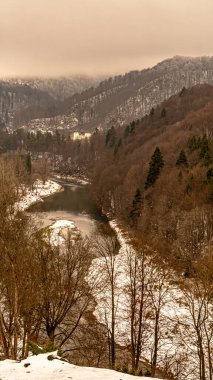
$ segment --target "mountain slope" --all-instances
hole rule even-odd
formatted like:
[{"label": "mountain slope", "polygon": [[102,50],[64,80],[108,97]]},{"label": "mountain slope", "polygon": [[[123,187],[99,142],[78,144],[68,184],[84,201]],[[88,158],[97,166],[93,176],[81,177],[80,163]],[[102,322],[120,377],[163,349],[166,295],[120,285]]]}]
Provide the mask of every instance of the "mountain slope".
[{"label": "mountain slope", "polygon": [[83,76],[77,76],[49,78],[39,78],[41,77],[32,78],[12,79],[8,79],[6,82],[12,86],[17,85],[25,85],[29,86],[34,89],[36,89],[47,92],[48,94],[56,100],[61,101],[77,93],[80,93],[88,88],[92,86],[96,86],[100,82],[100,78],[90,77],[81,75]]},{"label": "mountain slope", "polygon": [[[175,57],[164,61],[151,68],[140,71],[134,71],[102,81],[96,88],[92,87],[82,92],[63,99],[71,91],[81,91],[81,89],[88,86],[90,81],[78,79],[74,82],[70,79],[41,80],[39,79],[24,83],[18,84],[3,83],[4,88],[0,91],[0,117],[7,122],[9,111],[9,119],[14,121],[15,125],[21,125],[31,120],[57,116],[57,118],[48,122],[50,126],[53,124],[57,127],[63,125],[65,129],[74,127],[78,129],[87,130],[95,130],[96,127],[107,128],[113,125],[117,126],[125,124],[133,120],[139,119],[149,112],[154,107],[174,94],[178,93],[183,88],[205,83],[209,84],[213,84],[213,57],[192,58],[182,57]],[[20,89],[30,91],[35,93],[37,97],[33,96],[33,100],[27,95],[20,101],[16,102],[17,106],[15,110],[11,111],[10,101],[6,100],[9,96],[11,86],[15,92],[20,92]],[[7,86],[6,93],[6,97],[4,96],[5,86]],[[45,124],[46,120],[41,120],[41,124]],[[36,123],[39,125],[39,119]],[[45,91],[38,90],[39,88]],[[32,89],[29,84],[34,88]]]},{"label": "mountain slope", "polygon": [[28,85],[24,84],[14,84],[7,82],[0,81],[0,126],[18,124],[22,119],[22,112],[25,112],[25,119],[29,120],[30,119],[36,116],[43,116],[43,111],[51,114],[51,110],[55,102],[53,98],[46,92],[38,89],[34,89]]},{"label": "mountain slope", "polygon": [[92,78],[84,76],[77,76],[75,77],[43,78],[11,79],[0,80],[0,125],[18,125],[35,118],[48,117],[54,116],[57,112],[57,107],[60,107],[60,103],[66,98],[71,96],[76,93],[79,93],[90,87],[98,84],[99,80],[96,78]]},{"label": "mountain slope", "polygon": [[96,127],[105,127],[115,125],[124,124],[134,119],[138,119],[150,112],[150,109],[168,98],[172,95],[178,92],[184,87],[190,87],[199,84],[206,83],[213,84],[213,57],[193,58],[179,57],[166,60],[160,63],[152,68],[140,71],[135,71],[106,80],[100,83],[98,87],[90,89],[80,94],[65,100],[62,105],[58,108],[58,113],[67,115],[78,120],[78,127],[85,129],[93,129]]},{"label": "mountain slope", "polygon": [[[134,123],[124,128],[112,129],[99,141],[96,150],[100,145],[100,153],[95,153],[97,158],[90,168],[94,172],[93,185],[93,192],[96,196],[97,203],[116,218],[120,219],[129,227],[135,227],[143,237],[163,251],[167,259],[174,261],[176,268],[180,266],[183,270],[189,270],[191,263],[198,259],[209,245],[213,236],[212,202],[213,194],[213,86],[207,85],[199,85],[193,88],[182,91],[156,108],[153,114],[144,117],[140,123]],[[159,153],[154,162],[153,154],[158,146],[163,157],[163,166]],[[136,197],[138,188],[140,192],[140,197]],[[208,232],[204,225],[208,224]]]}]

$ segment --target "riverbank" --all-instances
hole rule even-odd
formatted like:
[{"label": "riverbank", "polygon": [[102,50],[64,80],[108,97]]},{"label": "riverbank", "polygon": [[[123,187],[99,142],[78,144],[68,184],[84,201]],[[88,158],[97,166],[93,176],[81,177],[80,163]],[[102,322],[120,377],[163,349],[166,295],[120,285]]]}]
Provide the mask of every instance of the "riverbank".
[{"label": "riverbank", "polygon": [[70,175],[64,176],[66,175],[56,175],[55,177],[56,179],[65,181],[72,182],[79,185],[87,185],[91,183],[88,178],[84,176]]},{"label": "riverbank", "polygon": [[42,181],[38,180],[33,184],[33,189],[25,189],[24,191],[24,195],[21,200],[17,204],[17,206],[18,210],[23,211],[27,210],[30,206],[38,202],[42,202],[44,198],[49,196],[57,192],[62,191],[63,191],[63,187],[56,182],[51,180],[47,180],[44,184]]},{"label": "riverbank", "polygon": [[[184,367],[183,374],[187,373],[187,379],[194,380],[194,373],[198,370],[193,367],[196,360],[196,337],[193,330],[193,321],[190,312],[190,308],[178,278],[172,269],[166,268],[163,262],[155,261],[154,257],[144,251],[143,264],[143,274],[146,287],[145,296],[146,300],[145,329],[146,339],[143,344],[143,349],[141,355],[141,360],[146,363],[149,369],[150,358],[150,354],[153,350],[154,344],[155,312],[156,305],[159,305],[159,311],[158,330],[159,332],[157,376],[163,375],[165,362],[169,363],[171,371],[176,371],[176,365],[181,357],[181,365]],[[113,259],[114,290],[113,299],[116,306],[115,317],[115,341],[121,346],[125,347],[130,340],[131,334],[131,295],[132,279],[130,273],[130,269],[137,263],[138,267],[134,267],[140,271],[141,266],[133,259],[137,255],[127,231],[114,220],[110,220],[109,224],[116,234],[120,247],[118,254]],[[102,291],[93,295],[97,303],[93,314],[101,324],[107,323],[111,329],[112,301],[112,295],[110,286],[106,273],[107,265],[111,266],[106,257],[98,257],[93,260],[90,270],[100,276],[104,276],[102,281],[105,285]],[[195,313],[199,313],[199,300],[194,300]],[[140,287],[142,283],[140,276],[136,278],[137,287]],[[182,356],[184,349],[185,357]],[[184,378],[181,374],[180,380]],[[143,250],[147,250],[145,245]]]}]

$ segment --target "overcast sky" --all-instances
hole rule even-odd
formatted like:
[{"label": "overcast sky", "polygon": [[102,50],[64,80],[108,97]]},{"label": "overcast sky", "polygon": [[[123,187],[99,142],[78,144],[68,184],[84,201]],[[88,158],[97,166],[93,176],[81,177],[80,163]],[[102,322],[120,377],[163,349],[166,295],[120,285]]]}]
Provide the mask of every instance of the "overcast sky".
[{"label": "overcast sky", "polygon": [[176,55],[196,56],[213,55],[213,0],[0,0],[0,76],[17,76],[42,75],[46,76],[74,74],[87,74],[91,75],[123,73],[135,69],[140,69],[151,66],[163,59]]}]

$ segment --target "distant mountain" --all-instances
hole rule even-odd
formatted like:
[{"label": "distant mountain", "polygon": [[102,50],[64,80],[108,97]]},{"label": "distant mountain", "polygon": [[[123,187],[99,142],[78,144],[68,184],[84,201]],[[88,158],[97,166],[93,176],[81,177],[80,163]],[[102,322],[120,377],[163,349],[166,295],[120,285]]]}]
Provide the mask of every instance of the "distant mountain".
[{"label": "distant mountain", "polygon": [[6,79],[0,81],[0,125],[4,123],[8,124],[15,122],[15,124],[35,118],[55,115],[55,103],[59,107],[60,102],[76,93],[80,93],[86,89],[99,83],[100,79],[84,76],[77,76],[73,77],[47,78]]},{"label": "distant mountain", "polygon": [[8,81],[0,81],[0,127],[5,126],[15,125],[22,121],[22,113],[25,109],[25,118],[28,114],[28,120],[34,117],[44,116],[43,110],[51,115],[52,109],[54,106],[55,100],[46,92],[38,89],[34,89],[28,85],[23,83],[12,83]]},{"label": "distant mountain", "polygon": [[20,85],[27,85],[35,89],[41,90],[47,92],[52,97],[56,100],[60,101],[73,95],[77,93],[80,93],[85,90],[93,86],[97,86],[100,81],[100,77],[78,76],[68,77],[46,78],[34,77],[36,78],[16,79],[8,79],[7,82],[13,85],[17,84]]},{"label": "distant mountain", "polygon": [[178,93],[183,87],[191,87],[195,85],[204,83],[213,84],[213,57],[194,58],[182,57],[177,56],[166,60],[158,64],[152,68],[140,71],[133,71],[126,74],[117,76],[101,82],[97,88],[87,90],[81,94],[65,100],[59,113],[66,114],[77,119],[79,128],[93,129],[96,127],[108,127],[112,125],[124,124],[134,119],[140,118],[150,112],[151,108],[154,107],[174,94]]},{"label": "distant mountain", "polygon": [[[13,84],[13,88],[17,86],[33,91],[39,91],[39,100],[33,105],[30,97],[24,96],[23,101],[19,101],[16,105],[13,118],[15,124],[20,125],[34,119],[47,118],[54,116],[54,120],[49,120],[48,123],[57,127],[61,126],[70,128],[74,127],[83,130],[93,130],[98,127],[101,128],[126,124],[131,121],[139,119],[149,112],[154,107],[180,91],[184,87],[188,88],[198,84],[213,84],[213,57],[204,57],[200,58],[182,57],[177,56],[162,62],[151,68],[140,71],[133,71],[126,74],[113,77],[103,81],[96,87],[91,87],[80,93],[75,94],[64,99],[70,91],[81,91],[82,87],[89,85],[89,80],[77,80],[73,82],[72,79],[62,78],[63,79],[32,80],[24,83],[23,80]],[[0,117],[7,118],[8,106],[5,106],[5,100],[2,101],[1,88],[0,90]],[[40,121],[36,120],[36,124],[38,128]],[[41,120],[41,124],[45,124],[46,120]],[[12,85],[10,81],[7,86]],[[7,93],[4,97],[8,97]]]}]

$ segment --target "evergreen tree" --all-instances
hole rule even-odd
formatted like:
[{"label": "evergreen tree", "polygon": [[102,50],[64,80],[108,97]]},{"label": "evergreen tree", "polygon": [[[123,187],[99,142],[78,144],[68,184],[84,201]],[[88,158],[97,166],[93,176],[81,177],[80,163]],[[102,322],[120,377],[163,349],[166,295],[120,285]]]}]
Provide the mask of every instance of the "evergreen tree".
[{"label": "evergreen tree", "polygon": [[187,142],[187,146],[191,154],[194,150],[197,150],[200,146],[201,140],[199,136],[198,138],[195,136],[193,136],[189,138]]},{"label": "evergreen tree", "polygon": [[107,132],[105,140],[105,144],[110,147],[113,147],[115,145],[116,139],[116,132],[114,126],[112,126]]},{"label": "evergreen tree", "polygon": [[121,137],[115,145],[114,150],[114,155],[116,155],[117,154],[119,149],[122,145],[122,140]]},{"label": "evergreen tree", "polygon": [[192,188],[194,180],[194,176],[192,175],[191,175],[187,184],[185,188],[185,194],[190,195],[191,195],[192,191]]},{"label": "evergreen tree", "polygon": [[212,167],[208,169],[206,174],[207,180],[209,183],[212,182],[213,178],[213,168]]},{"label": "evergreen tree", "polygon": [[157,179],[163,166],[164,166],[164,162],[162,154],[158,146],[156,148],[151,158],[151,160],[149,164],[149,168],[147,177],[145,185],[145,189],[150,188],[148,187],[153,186]]},{"label": "evergreen tree", "polygon": [[176,165],[179,166],[183,166],[188,167],[188,161],[185,153],[183,149],[182,149],[180,153],[176,162]]},{"label": "evergreen tree", "polygon": [[206,135],[205,134],[200,142],[200,158],[204,160],[204,165],[207,166],[211,165],[212,163],[211,151],[209,146],[209,142]]},{"label": "evergreen tree", "polygon": [[139,218],[141,215],[142,197],[140,189],[137,189],[132,203],[132,208],[129,215],[130,225],[131,227],[136,228],[137,228]]},{"label": "evergreen tree", "polygon": [[124,131],[124,138],[127,138],[129,136],[130,132],[130,127],[131,126],[127,125]]},{"label": "evergreen tree", "polygon": [[135,133],[136,123],[134,120],[130,125],[130,132],[131,134]]},{"label": "evergreen tree", "polygon": [[167,117],[166,116],[166,110],[164,107],[161,112],[161,118]]},{"label": "evergreen tree", "polygon": [[154,108],[152,107],[150,111],[150,116],[153,116],[155,112]]},{"label": "evergreen tree", "polygon": [[207,157],[205,156],[209,155],[210,150],[209,145],[208,139],[207,139],[206,135],[204,135],[200,143],[200,157],[201,159]]},{"label": "evergreen tree", "polygon": [[26,156],[26,169],[28,174],[30,175],[32,171],[32,169],[31,156],[29,152]]}]

